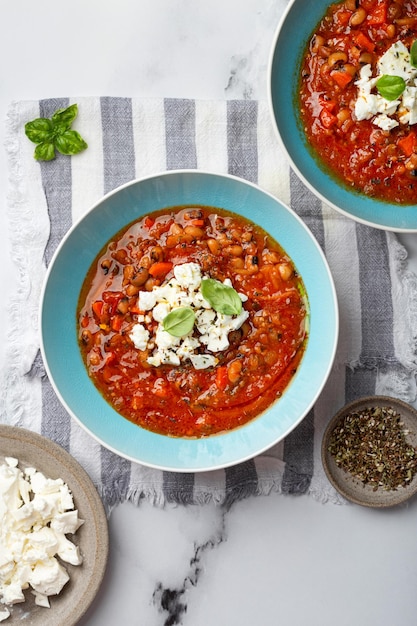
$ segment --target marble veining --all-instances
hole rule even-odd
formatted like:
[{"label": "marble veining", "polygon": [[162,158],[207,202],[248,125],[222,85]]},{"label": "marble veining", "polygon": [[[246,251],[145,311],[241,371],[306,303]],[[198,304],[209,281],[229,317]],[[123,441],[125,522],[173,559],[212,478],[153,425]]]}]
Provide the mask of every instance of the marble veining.
[{"label": "marble veining", "polygon": [[220,511],[219,518],[220,528],[217,528],[215,534],[209,538],[203,543],[194,545],[194,553],[190,558],[188,571],[180,587],[174,589],[164,587],[162,583],[158,583],[152,597],[153,602],[158,611],[164,618],[163,626],[173,626],[184,623],[182,620],[187,611],[187,598],[188,594],[198,590],[199,581],[204,575],[206,553],[217,548],[226,539],[224,535],[224,512]]},{"label": "marble veining", "polygon": [[160,582],[158,582],[152,597],[153,603],[164,619],[163,626],[174,626],[182,624],[182,620],[187,611],[187,596],[197,590],[201,577],[204,577],[205,559],[208,552],[214,550],[219,547],[222,542],[226,540],[225,533],[225,511],[218,508],[216,518],[217,523],[213,533],[202,543],[194,543],[194,552],[191,557],[188,564],[188,570],[180,586],[173,588],[167,588]]}]

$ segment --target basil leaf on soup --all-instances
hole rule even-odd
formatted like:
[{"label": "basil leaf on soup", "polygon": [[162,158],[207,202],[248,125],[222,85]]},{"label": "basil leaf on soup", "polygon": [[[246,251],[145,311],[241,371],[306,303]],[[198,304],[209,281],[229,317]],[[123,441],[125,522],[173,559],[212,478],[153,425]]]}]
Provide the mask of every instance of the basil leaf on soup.
[{"label": "basil leaf on soup", "polygon": [[403,78],[399,76],[383,75],[378,80],[376,83],[376,87],[381,96],[387,100],[392,101],[398,98],[403,92],[405,90],[406,84]]},{"label": "basil leaf on soup", "polygon": [[415,40],[412,45],[410,51],[410,63],[412,66],[417,68],[417,40]]},{"label": "basil leaf on soup", "polygon": [[209,279],[203,279],[201,285],[201,291],[204,298],[214,310],[220,313],[228,315],[239,315],[242,309],[242,302],[238,294],[235,289],[216,280],[208,278]]},{"label": "basil leaf on soup", "polygon": [[163,329],[175,337],[182,337],[188,334],[193,328],[195,320],[195,314],[191,307],[180,307],[171,311],[163,320]]}]

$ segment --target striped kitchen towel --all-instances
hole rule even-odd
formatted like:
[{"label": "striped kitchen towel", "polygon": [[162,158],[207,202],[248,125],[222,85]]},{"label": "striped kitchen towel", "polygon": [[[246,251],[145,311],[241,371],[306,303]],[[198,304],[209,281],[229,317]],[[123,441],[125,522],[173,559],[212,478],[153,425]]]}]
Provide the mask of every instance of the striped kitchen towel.
[{"label": "striped kitchen towel", "polygon": [[[321,437],[329,419],[343,403],[367,394],[382,393],[414,401],[417,358],[417,278],[406,268],[406,253],[395,235],[354,222],[329,208],[311,194],[291,170],[276,140],[266,102],[249,100],[201,101],[175,99],[96,98],[78,98],[79,114],[74,126],[89,143],[88,150],[72,158],[59,156],[54,161],[37,163],[32,156],[34,147],[24,135],[24,122],[40,116],[49,117],[57,109],[75,102],[65,98],[12,103],[8,118],[7,152],[10,169],[9,215],[11,248],[19,279],[10,307],[10,330],[5,348],[7,366],[2,375],[0,420],[39,432],[59,443],[81,463],[97,486],[109,511],[118,501],[146,497],[156,504],[215,502],[226,506],[243,497],[277,491],[284,494],[309,493],[323,501],[342,502],[326,479],[320,460]],[[73,223],[105,193],[130,180],[161,171],[181,168],[192,168],[236,175],[259,185],[293,208],[310,228],[325,252],[333,274],[340,306],[341,335],[335,363],[328,382],[315,405],[299,426],[284,441],[252,460],[228,469],[191,475],[165,472],[134,464],[105,449],[71,419],[59,403],[46,376],[39,353],[38,305],[45,271],[60,240]]]}]

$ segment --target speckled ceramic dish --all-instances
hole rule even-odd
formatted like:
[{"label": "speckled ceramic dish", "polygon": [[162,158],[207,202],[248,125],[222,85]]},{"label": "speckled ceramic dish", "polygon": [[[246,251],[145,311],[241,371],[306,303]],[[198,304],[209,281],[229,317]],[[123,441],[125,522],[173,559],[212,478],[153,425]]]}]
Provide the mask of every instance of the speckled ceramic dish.
[{"label": "speckled ceramic dish", "polygon": [[65,563],[70,579],[58,596],[50,596],[50,609],[37,606],[32,595],[26,591],[27,601],[13,606],[10,617],[3,623],[12,626],[24,624],[28,626],[74,626],[85,613],[94,599],[101,584],[105,571],[108,553],[108,530],[106,517],[101,500],[90,478],[77,462],[62,448],[44,437],[24,429],[0,424],[0,462],[4,463],[4,456],[16,457],[21,468],[31,466],[44,473],[46,477],[54,479],[61,478],[69,487],[73,495],[75,507],[84,523],[71,539],[80,549],[84,561],[79,567]]},{"label": "speckled ceramic dish", "polygon": [[322,460],[325,471],[329,480],[337,491],[344,497],[354,503],[369,507],[379,508],[390,507],[403,503],[414,495],[417,491],[417,473],[407,487],[401,486],[394,490],[385,490],[379,487],[375,492],[372,486],[366,485],[360,480],[355,478],[349,473],[337,465],[334,457],[329,451],[329,443],[333,431],[345,418],[349,414],[373,407],[389,407],[401,416],[401,420],[404,424],[404,428],[408,431],[407,441],[412,447],[417,447],[417,411],[410,405],[394,398],[383,396],[372,396],[353,401],[340,409],[327,426],[322,442]]},{"label": "speckled ceramic dish", "polygon": [[[315,402],[326,381],[333,363],[338,337],[338,309],[334,285],[327,262],[319,245],[297,214],[257,186],[236,177],[193,170],[176,170],[133,181],[108,194],[85,214],[83,218],[71,228],[59,247],[49,267],[42,295],[41,312],[42,355],[51,383],[68,412],[98,441],[121,456],[145,465],[172,471],[191,472],[212,470],[233,465],[255,456],[283,439],[304,417]],[[76,311],[80,291],[87,273],[95,257],[111,237],[132,221],[153,211],[180,205],[202,205],[222,208],[250,219],[274,237],[293,261],[306,289],[309,307],[309,334],[305,351],[295,374],[282,396],[260,415],[242,427],[223,433],[198,439],[169,437],[146,430],[123,417],[104,399],[91,380],[83,363],[77,339]]]},{"label": "speckled ceramic dish", "polygon": [[417,212],[414,205],[399,206],[386,202],[382,202],[354,191],[340,183],[323,168],[309,147],[299,118],[298,105],[298,91],[301,62],[308,41],[331,3],[331,0],[316,0],[308,2],[304,0],[291,0],[277,28],[271,50],[268,73],[268,96],[272,118],[279,140],[287,155],[294,170],[309,189],[330,206],[341,213],[361,223],[388,230],[403,232],[417,232]]}]

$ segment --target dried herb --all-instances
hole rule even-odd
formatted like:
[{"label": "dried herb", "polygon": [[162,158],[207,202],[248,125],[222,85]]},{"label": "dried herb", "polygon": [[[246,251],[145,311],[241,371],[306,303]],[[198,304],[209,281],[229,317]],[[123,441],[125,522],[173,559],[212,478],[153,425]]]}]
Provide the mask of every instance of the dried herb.
[{"label": "dried herb", "polygon": [[388,407],[372,407],[355,412],[349,413],[331,433],[328,449],[334,458],[337,465],[364,483],[373,487],[374,491],[381,488],[387,491],[395,490],[410,483],[417,471],[417,451],[407,440],[408,432],[404,427],[401,417],[396,411]]}]

